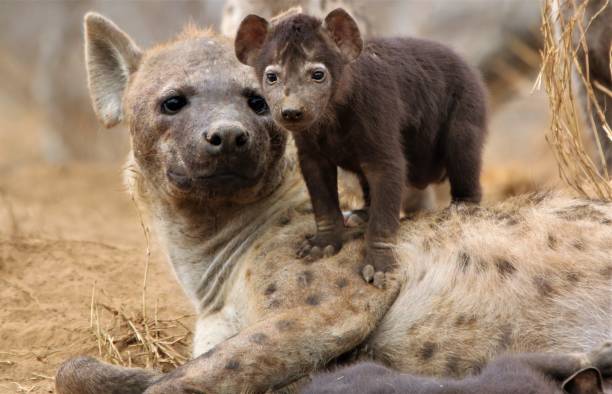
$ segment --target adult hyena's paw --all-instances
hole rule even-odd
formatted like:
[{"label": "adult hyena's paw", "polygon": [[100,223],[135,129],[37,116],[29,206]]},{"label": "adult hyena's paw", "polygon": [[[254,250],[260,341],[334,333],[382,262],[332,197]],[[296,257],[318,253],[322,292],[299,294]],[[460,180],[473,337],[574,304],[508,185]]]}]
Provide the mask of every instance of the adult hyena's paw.
[{"label": "adult hyena's paw", "polygon": [[337,253],[342,248],[342,234],[330,233],[320,233],[316,235],[305,239],[299,248],[297,254],[298,258],[302,258],[308,261],[314,261],[324,257],[329,257]]},{"label": "adult hyena's paw", "polygon": [[607,341],[602,344],[591,351],[587,356],[589,360],[591,365],[597,368],[601,373],[604,378],[612,377],[612,341]]},{"label": "adult hyena's paw", "polygon": [[366,282],[371,283],[378,288],[385,288],[385,274],[391,272],[397,265],[396,259],[391,246],[383,248],[368,247],[366,250],[366,255],[361,272],[363,277]]},{"label": "adult hyena's paw", "polygon": [[342,212],[344,220],[344,225],[348,228],[355,228],[362,227],[366,225],[369,219],[368,209],[360,209],[358,210],[344,211]]}]

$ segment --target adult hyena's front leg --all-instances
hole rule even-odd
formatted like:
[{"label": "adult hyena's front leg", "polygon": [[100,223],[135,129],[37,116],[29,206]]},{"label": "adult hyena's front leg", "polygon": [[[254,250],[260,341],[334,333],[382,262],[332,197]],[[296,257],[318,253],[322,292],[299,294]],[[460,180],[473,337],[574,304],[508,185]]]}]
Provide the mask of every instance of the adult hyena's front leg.
[{"label": "adult hyena's front leg", "polygon": [[351,298],[338,297],[330,300],[320,299],[314,296],[307,298],[307,306],[281,312],[248,327],[235,336],[218,345],[203,355],[172,372],[148,389],[145,393],[219,393],[260,392],[285,386],[323,365],[333,358],[353,349],[365,339],[382,317],[397,294],[398,286],[394,281],[385,291],[365,285]]},{"label": "adult hyena's front leg", "polygon": [[68,361],[61,367],[57,377],[57,392],[61,394],[140,393],[147,388],[147,394],[211,393],[263,392],[271,388],[280,388],[306,375],[336,357],[354,348],[366,338],[379,322],[397,296],[399,289],[399,281],[391,280],[384,291],[364,284],[353,288],[350,283],[338,282],[343,294],[350,291],[350,296],[333,296],[327,293],[327,298],[310,295],[304,300],[306,305],[274,314],[247,328],[169,374],[163,375],[140,369],[118,367],[102,363],[90,358],[79,358]]}]

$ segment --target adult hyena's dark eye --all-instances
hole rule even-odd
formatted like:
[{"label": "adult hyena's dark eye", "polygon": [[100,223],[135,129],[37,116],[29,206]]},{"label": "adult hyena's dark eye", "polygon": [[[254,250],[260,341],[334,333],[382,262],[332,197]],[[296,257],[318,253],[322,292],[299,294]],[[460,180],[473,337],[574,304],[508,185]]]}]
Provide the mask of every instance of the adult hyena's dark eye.
[{"label": "adult hyena's dark eye", "polygon": [[161,108],[162,113],[170,115],[173,115],[177,113],[184,107],[188,104],[187,98],[178,94],[177,96],[173,96],[163,101]]},{"label": "adult hyena's dark eye", "polygon": [[273,72],[267,72],[265,76],[266,77],[266,81],[270,84],[277,82],[278,78],[277,74]]},{"label": "adult hyena's dark eye", "polygon": [[248,97],[247,102],[248,106],[258,115],[264,115],[268,113],[269,109],[267,103],[263,97],[256,95]]},{"label": "adult hyena's dark eye", "polygon": [[311,76],[314,81],[320,82],[324,80],[325,78],[325,72],[320,70],[315,70],[317,71],[312,72]]}]

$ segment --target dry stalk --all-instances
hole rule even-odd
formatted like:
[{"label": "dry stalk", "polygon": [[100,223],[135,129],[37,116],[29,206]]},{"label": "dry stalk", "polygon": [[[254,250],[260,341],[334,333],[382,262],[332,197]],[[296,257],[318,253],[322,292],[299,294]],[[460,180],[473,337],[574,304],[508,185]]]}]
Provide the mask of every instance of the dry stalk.
[{"label": "dry stalk", "polygon": [[142,228],[146,243],[145,264],[144,270],[142,290],[142,315],[146,320],[146,298],[147,284],[149,268],[151,251],[150,246],[150,232],[148,226],[146,226],[140,207],[137,202],[133,194],[130,194],[131,199],[137,211],[141,228]]},{"label": "dry stalk", "polygon": [[[542,27],[543,43],[541,71],[536,82],[536,88],[543,83],[548,97],[551,110],[551,123],[546,138],[552,149],[558,163],[561,178],[571,187],[583,196],[612,201],[612,182],[606,168],[603,149],[595,125],[601,125],[606,131],[612,141],[612,133],[606,121],[604,110],[596,98],[594,89],[602,89],[601,84],[598,88],[591,80],[588,71],[588,54],[585,59],[586,65],[580,60],[579,52],[588,53],[585,33],[598,13],[591,18],[584,24],[585,10],[589,0],[577,2],[573,0],[545,0],[542,12]],[[591,131],[585,130],[584,115],[595,136],[596,153],[593,159],[589,153],[589,149],[584,136]],[[584,89],[588,111],[582,111],[576,97],[579,88]],[[562,12],[562,7],[572,7],[571,12]],[[595,109],[596,116],[592,116],[591,108]]]},{"label": "dry stalk", "polygon": [[0,189],[0,199],[3,204],[6,208],[6,209],[10,223],[10,236],[15,237],[19,236],[19,227],[17,219],[14,211],[13,206],[6,193],[3,189]]}]

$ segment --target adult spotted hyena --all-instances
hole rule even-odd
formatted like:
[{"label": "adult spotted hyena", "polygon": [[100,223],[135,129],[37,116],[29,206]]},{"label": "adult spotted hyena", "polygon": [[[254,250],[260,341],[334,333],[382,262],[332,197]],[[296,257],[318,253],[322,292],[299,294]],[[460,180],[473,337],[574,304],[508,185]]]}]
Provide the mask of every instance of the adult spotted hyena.
[{"label": "adult spotted hyena", "polygon": [[295,258],[295,248],[314,227],[306,192],[295,164],[294,149],[286,150],[287,134],[274,126],[249,69],[235,61],[231,44],[210,32],[190,29],[169,43],[143,51],[113,23],[97,14],[86,15],[86,47],[90,88],[98,117],[108,126],[125,119],[131,131],[133,150],[127,175],[128,182],[150,214],[177,276],[198,313],[194,347],[194,360],[168,374],[106,365],[89,358],[70,359],[59,370],[56,381],[58,393],[132,392],[181,393],[261,391],[285,386],[332,361],[353,355],[376,360],[398,370],[421,374],[462,376],[479,369],[492,356],[507,351],[586,351],[610,336],[612,208],[609,204],[548,196],[523,197],[490,207],[446,210],[414,217],[401,227],[396,252],[401,265],[383,290],[364,283],[358,271],[362,241],[349,242],[337,256],[308,264]]}]

